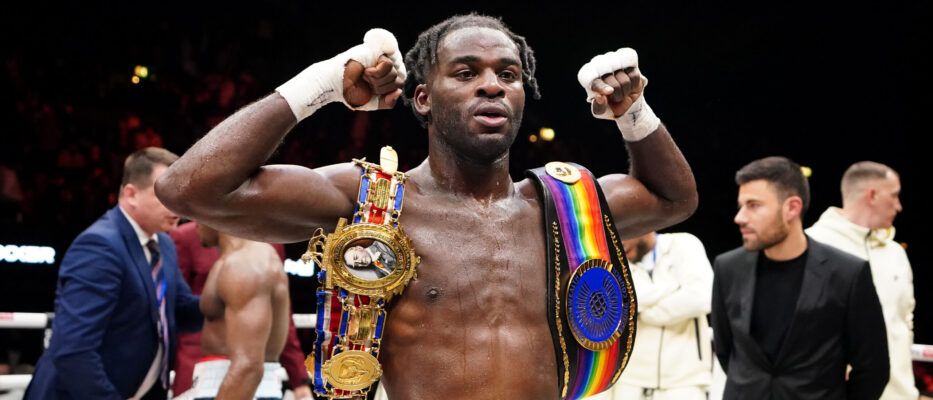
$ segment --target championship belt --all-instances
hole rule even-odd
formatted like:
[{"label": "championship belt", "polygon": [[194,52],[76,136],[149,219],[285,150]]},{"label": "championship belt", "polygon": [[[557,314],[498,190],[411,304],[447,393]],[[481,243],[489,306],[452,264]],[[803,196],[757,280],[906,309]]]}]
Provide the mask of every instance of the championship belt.
[{"label": "championship belt", "polygon": [[548,318],[557,357],[558,375],[562,399],[577,400],[607,390],[618,378],[628,361],[633,346],[636,327],[636,300],[634,288],[622,247],[605,199],[597,183],[589,171],[575,164],[552,162],[543,167],[527,171],[528,175],[535,178],[539,185],[543,200],[546,245],[548,254],[548,310]]},{"label": "championship belt", "polygon": [[338,399],[365,396],[383,372],[378,359],[386,315],[385,306],[392,296],[401,293],[415,274],[420,258],[415,254],[410,240],[398,223],[402,207],[406,174],[397,171],[397,154],[388,146],[381,149],[379,165],[360,160],[352,161],[362,169],[357,206],[349,224],[345,218],[340,218],[335,231],[325,237],[321,228],[314,234],[302,259],[306,263],[312,260],[320,266],[316,329],[317,336],[312,352],[305,363],[312,376],[315,393],[320,396]]}]

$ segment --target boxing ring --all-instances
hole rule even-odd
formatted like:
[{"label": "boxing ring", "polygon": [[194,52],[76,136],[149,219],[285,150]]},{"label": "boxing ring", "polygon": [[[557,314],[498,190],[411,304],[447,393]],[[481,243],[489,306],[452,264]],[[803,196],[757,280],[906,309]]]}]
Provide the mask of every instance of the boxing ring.
[{"label": "boxing ring", "polygon": [[[44,347],[47,348],[51,334],[51,323],[54,317],[54,313],[31,313],[9,312],[0,312],[0,329],[45,329]],[[0,375],[0,391],[9,390],[25,389],[28,385],[33,375],[23,374],[18,375]],[[316,325],[316,314],[293,314],[292,317],[296,328],[301,329],[313,329]],[[283,367],[276,373],[283,381],[287,381],[287,375]]]},{"label": "boxing ring", "polygon": [[[45,329],[46,332],[44,342],[46,348],[51,334],[51,322],[54,317],[54,313],[34,313],[0,312],[0,329]],[[0,390],[6,390],[23,389],[27,387],[32,375],[0,375]],[[913,361],[933,362],[933,345],[921,344],[913,344],[911,350]],[[316,314],[293,314],[293,320],[297,329],[315,329]],[[283,368],[278,372],[284,381],[287,377]]]}]

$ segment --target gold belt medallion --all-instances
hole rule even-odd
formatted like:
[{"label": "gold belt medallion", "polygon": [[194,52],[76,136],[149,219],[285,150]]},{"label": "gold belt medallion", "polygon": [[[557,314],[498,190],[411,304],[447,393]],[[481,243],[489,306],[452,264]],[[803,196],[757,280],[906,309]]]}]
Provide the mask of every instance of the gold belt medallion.
[{"label": "gold belt medallion", "polygon": [[382,373],[381,365],[377,359],[369,353],[361,351],[349,350],[338,354],[326,362],[322,368],[323,375],[331,385],[338,389],[350,391],[363,389],[368,387],[378,380]]},{"label": "gold belt medallion", "polygon": [[[379,165],[356,159],[355,164],[362,168],[356,212],[349,218],[340,218],[334,232],[325,236],[320,228],[309,241],[307,250],[302,257],[303,262],[314,261],[322,270],[322,289],[327,298],[322,302],[319,295],[319,314],[327,317],[318,319],[324,326],[318,328],[318,334],[337,338],[335,341],[318,339],[315,343],[314,353],[309,358],[310,372],[315,383],[315,393],[328,398],[347,398],[364,396],[383,373],[378,358],[386,316],[385,306],[391,297],[400,294],[415,275],[420,259],[415,253],[411,241],[398,222],[401,213],[406,175],[397,171],[397,156],[390,146],[382,149]],[[327,307],[335,307],[334,297],[339,300],[340,321],[332,320],[333,310],[320,308],[323,303]]]}]

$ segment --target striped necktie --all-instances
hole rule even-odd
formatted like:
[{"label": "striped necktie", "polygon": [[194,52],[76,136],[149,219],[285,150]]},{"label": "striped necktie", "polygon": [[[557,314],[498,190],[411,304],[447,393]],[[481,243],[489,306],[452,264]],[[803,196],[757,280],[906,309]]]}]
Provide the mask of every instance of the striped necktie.
[{"label": "striped necktie", "polygon": [[169,340],[167,322],[165,310],[166,306],[165,294],[166,290],[166,285],[159,247],[156,241],[151,239],[145,244],[151,255],[150,264],[152,268],[152,278],[156,291],[156,298],[159,311],[159,336],[162,342],[163,348],[160,375],[163,388],[167,388],[168,378],[168,364]]}]

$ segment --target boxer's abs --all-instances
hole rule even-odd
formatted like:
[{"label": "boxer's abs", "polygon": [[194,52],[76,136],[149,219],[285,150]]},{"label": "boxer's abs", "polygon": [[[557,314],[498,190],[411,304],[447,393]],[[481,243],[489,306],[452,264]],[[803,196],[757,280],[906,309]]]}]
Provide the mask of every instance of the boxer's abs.
[{"label": "boxer's abs", "polygon": [[418,277],[391,306],[384,336],[381,358],[384,365],[383,384],[392,399],[504,399],[546,399],[559,397],[555,356],[547,317],[546,261],[543,233],[539,211],[526,209],[508,218],[477,218],[466,213],[449,212],[444,215],[449,224],[416,226],[440,216],[421,219],[429,209],[421,208],[404,221],[423,263],[418,267]]}]

